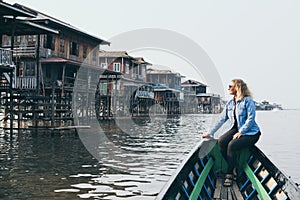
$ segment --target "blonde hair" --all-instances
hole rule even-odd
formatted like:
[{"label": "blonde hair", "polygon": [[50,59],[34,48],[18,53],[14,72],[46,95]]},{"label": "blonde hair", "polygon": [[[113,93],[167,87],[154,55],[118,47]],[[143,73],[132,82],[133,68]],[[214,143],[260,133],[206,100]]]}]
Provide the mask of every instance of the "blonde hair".
[{"label": "blonde hair", "polygon": [[252,95],[249,89],[248,88],[247,84],[241,79],[233,79],[232,82],[234,85],[236,92],[236,96],[237,100],[241,99],[245,97],[252,97]]}]

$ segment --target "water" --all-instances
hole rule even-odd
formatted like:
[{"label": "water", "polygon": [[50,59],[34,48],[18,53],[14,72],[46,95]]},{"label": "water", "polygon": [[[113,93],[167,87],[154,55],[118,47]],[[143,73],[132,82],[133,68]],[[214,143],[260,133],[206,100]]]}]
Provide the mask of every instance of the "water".
[{"label": "water", "polygon": [[292,177],[293,181],[300,184],[300,173],[299,169],[300,163],[300,147],[299,149],[300,141],[299,129],[300,119],[300,110],[284,110],[282,111],[278,111],[264,112],[262,111],[257,113],[257,119],[261,126],[262,134],[263,134],[258,143],[257,146],[264,151],[264,152],[277,167],[287,175]]},{"label": "water", "polygon": [[[41,132],[35,135],[28,133],[19,133],[12,138],[0,131],[0,199],[102,199],[136,199],[141,200],[146,199],[153,200],[157,194],[195,143],[200,140],[199,131],[207,131],[214,119],[214,115],[185,115],[177,119],[169,120],[165,123],[148,122],[141,127],[143,131],[136,134],[125,134],[110,126],[111,131],[105,135],[109,139],[94,149],[99,152],[97,160],[89,153],[78,136],[66,133],[58,135],[51,135]],[[283,172],[292,177],[295,182],[300,182],[300,173],[296,168],[300,166],[299,149],[300,139],[297,127],[300,119],[300,110],[286,110],[282,111],[270,112],[257,111],[257,120],[262,130],[263,135],[257,144],[265,153]],[[114,145],[107,145],[109,143]]]}]

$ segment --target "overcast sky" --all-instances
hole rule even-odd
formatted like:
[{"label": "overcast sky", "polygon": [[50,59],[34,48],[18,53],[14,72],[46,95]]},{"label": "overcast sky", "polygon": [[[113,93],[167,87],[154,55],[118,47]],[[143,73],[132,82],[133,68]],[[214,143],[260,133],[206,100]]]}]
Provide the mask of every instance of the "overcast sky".
[{"label": "overcast sky", "polygon": [[[221,77],[225,90],[231,79],[237,77],[243,78],[247,82],[256,101],[268,100],[273,103],[282,104],[284,108],[299,108],[300,64],[300,28],[299,24],[300,16],[300,1],[294,0],[268,0],[264,1],[254,0],[243,1],[221,0],[210,1],[196,0],[189,1],[169,0],[153,0],[149,1],[133,0],[109,0],[105,1],[93,0],[75,0],[71,1],[53,0],[49,1],[33,0],[4,0],[5,2],[22,4],[62,20],[101,38],[109,39],[124,32],[144,28],[157,28],[171,30],[184,35],[197,43],[210,57]],[[175,65],[172,56],[161,56],[159,61],[146,52],[144,56],[140,54],[156,64],[169,65]],[[189,74],[185,71],[179,73]]]}]

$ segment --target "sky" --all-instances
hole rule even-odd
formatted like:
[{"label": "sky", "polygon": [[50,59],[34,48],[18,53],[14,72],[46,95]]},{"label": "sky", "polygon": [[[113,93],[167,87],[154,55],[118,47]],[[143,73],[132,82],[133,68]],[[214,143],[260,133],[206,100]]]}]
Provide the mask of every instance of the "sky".
[{"label": "sky", "polygon": [[[299,90],[300,82],[299,76],[300,72],[300,28],[299,24],[300,14],[300,1],[294,0],[267,0],[263,1],[255,0],[216,0],[212,1],[196,0],[181,1],[177,0],[153,0],[149,1],[131,0],[109,0],[105,1],[95,0],[83,0],[63,1],[53,0],[49,1],[33,0],[4,0],[5,2],[22,4],[71,24],[89,33],[108,40],[128,31],[147,28],[154,28],[170,30],[185,36],[193,41],[203,49],[212,61],[221,79],[224,89],[225,98],[229,98],[227,94],[227,88],[233,78],[242,78],[248,85],[253,94],[253,98],[257,101],[267,100],[272,103],[279,103],[285,108],[300,108],[298,101],[300,94]],[[166,65],[164,66],[189,65],[176,56],[160,51],[143,50],[135,53],[150,60],[153,64]],[[178,72],[192,77],[193,73],[186,69]],[[181,68],[177,66],[176,70]]]}]

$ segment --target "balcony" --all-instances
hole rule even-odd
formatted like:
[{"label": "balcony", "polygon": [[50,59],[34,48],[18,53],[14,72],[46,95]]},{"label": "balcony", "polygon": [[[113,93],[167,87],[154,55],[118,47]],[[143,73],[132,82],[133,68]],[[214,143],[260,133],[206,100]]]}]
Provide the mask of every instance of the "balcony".
[{"label": "balcony", "polygon": [[14,50],[14,56],[23,57],[35,57],[36,53],[36,47],[34,46],[26,46],[24,47],[15,47]]},{"label": "balcony", "polygon": [[50,49],[44,48],[40,48],[40,57],[47,58],[52,57],[53,53],[54,52]]},{"label": "balcony", "polygon": [[[13,56],[16,57],[35,57],[36,55],[36,47],[35,45],[31,45],[29,46],[15,46],[13,50]],[[9,51],[11,52],[12,51],[8,49],[10,48],[6,48],[2,50]]]},{"label": "balcony", "polygon": [[7,50],[0,48],[0,65],[7,66],[13,66],[12,57],[12,52],[11,50]]},{"label": "balcony", "polygon": [[16,80],[16,88],[23,89],[35,89],[37,86],[37,82],[36,77],[17,77]]}]

